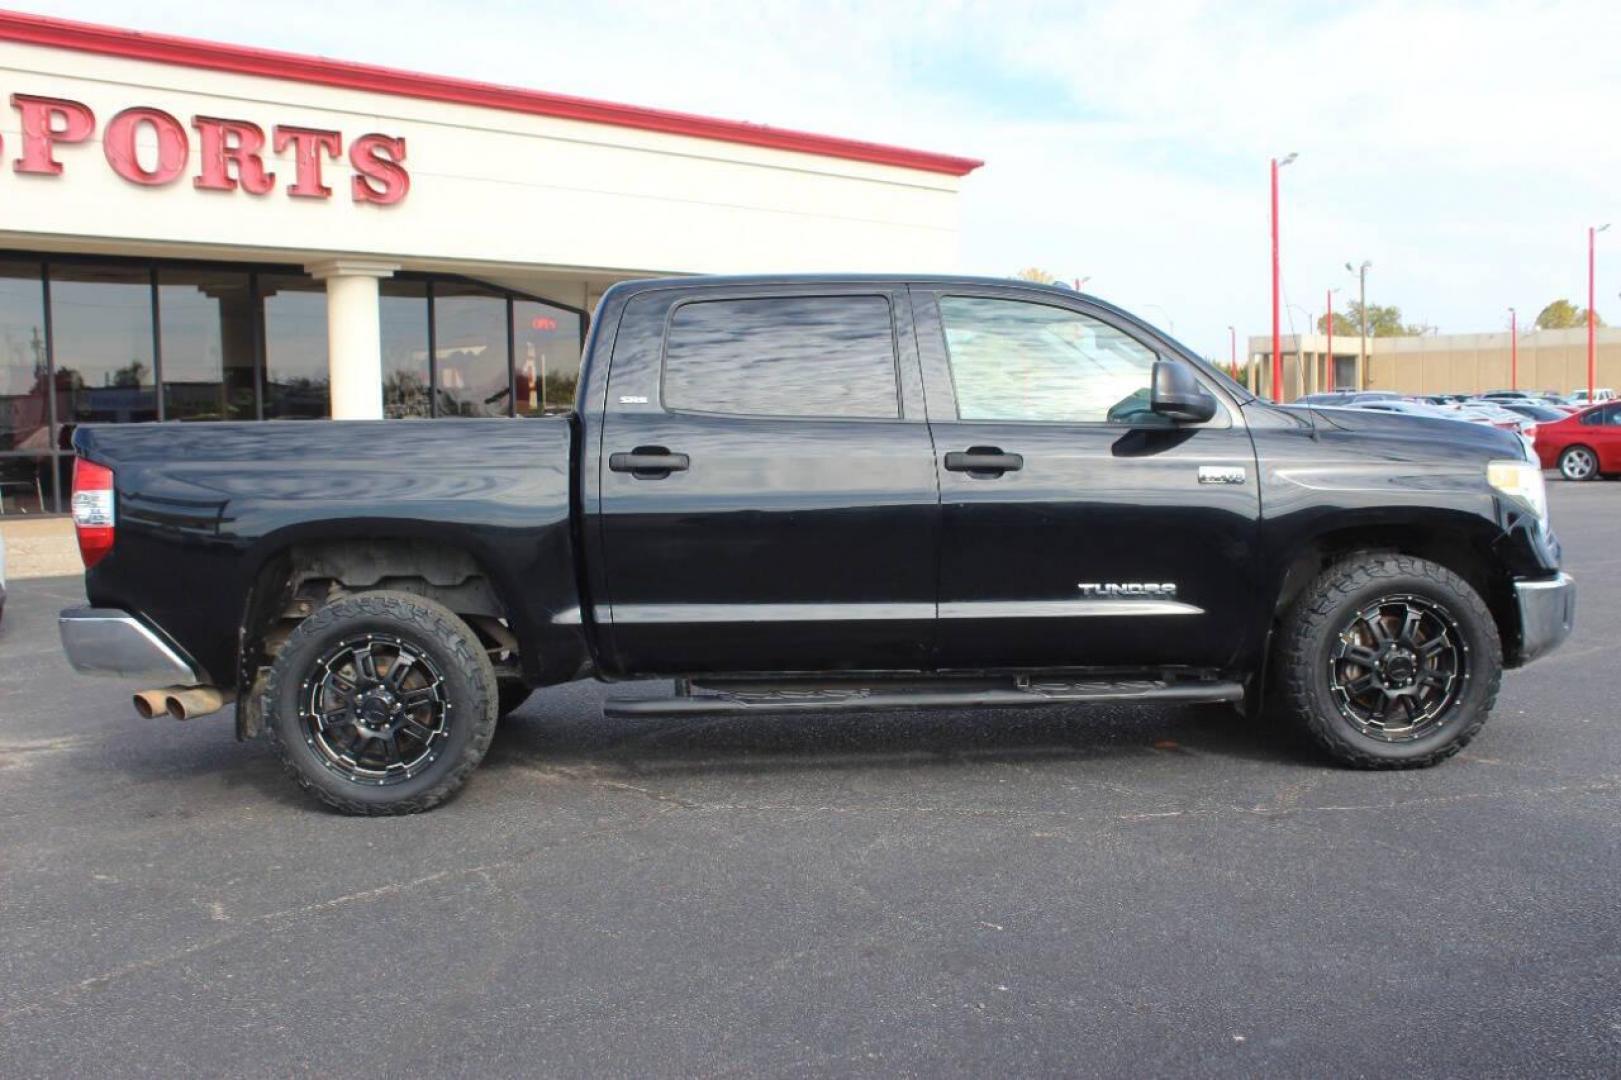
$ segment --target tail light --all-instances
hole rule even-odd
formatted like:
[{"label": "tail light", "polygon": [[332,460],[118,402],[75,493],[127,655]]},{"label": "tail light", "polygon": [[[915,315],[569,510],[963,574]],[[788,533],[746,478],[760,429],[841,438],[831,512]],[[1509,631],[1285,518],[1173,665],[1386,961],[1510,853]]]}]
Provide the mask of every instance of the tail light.
[{"label": "tail light", "polygon": [[1538,430],[1538,425],[1534,424],[1530,424],[1522,429],[1522,433],[1526,438],[1533,439],[1537,436]]},{"label": "tail light", "polygon": [[111,470],[80,457],[75,460],[71,505],[81,556],[86,569],[94,566],[112,550],[115,538],[114,474]]}]

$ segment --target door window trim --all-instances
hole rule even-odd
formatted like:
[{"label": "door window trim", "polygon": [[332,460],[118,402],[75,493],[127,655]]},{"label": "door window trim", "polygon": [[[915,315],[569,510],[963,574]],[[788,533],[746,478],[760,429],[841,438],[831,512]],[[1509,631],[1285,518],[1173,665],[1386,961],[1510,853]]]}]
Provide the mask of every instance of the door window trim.
[{"label": "door window trim", "polygon": [[[1004,287],[912,286],[914,320],[923,367],[930,422],[939,423],[1022,426],[1103,428],[1118,430],[1180,430],[1221,429],[1243,426],[1242,414],[1233,400],[1167,339],[1143,332],[1143,328],[1083,299],[1057,296],[1011,284]],[[992,299],[1050,307],[1101,322],[1149,351],[1157,360],[1188,365],[1219,406],[1212,420],[1195,423],[1144,424],[1117,420],[965,419],[960,416],[949,346],[939,302],[941,298]],[[949,415],[933,415],[937,382],[944,382],[939,388],[949,393]],[[933,320],[933,334],[927,333],[925,324]],[[931,349],[938,349],[938,358],[931,357]],[[920,294],[926,303],[919,307]]]},{"label": "door window trim", "polygon": [[[665,414],[675,416],[692,416],[789,422],[830,422],[897,423],[906,421],[905,388],[901,363],[901,334],[895,297],[892,293],[877,289],[870,291],[819,291],[801,292],[765,291],[708,296],[696,295],[681,297],[671,304],[664,317],[659,342],[657,391],[659,408]],[[798,414],[752,413],[672,407],[668,402],[666,383],[668,368],[668,345],[674,320],[680,309],[696,304],[757,300],[784,300],[788,299],[880,299],[885,305],[889,319],[895,414],[891,416],[850,416],[831,414]]]}]

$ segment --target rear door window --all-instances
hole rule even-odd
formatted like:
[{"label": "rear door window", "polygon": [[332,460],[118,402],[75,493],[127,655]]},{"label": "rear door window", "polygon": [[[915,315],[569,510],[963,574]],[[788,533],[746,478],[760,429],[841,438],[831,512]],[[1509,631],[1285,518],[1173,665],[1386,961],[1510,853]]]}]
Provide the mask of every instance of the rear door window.
[{"label": "rear door window", "polygon": [[673,310],[666,337],[663,376],[663,402],[666,410],[768,417],[893,419],[900,416],[894,328],[889,302],[882,296],[732,298],[688,303]]}]

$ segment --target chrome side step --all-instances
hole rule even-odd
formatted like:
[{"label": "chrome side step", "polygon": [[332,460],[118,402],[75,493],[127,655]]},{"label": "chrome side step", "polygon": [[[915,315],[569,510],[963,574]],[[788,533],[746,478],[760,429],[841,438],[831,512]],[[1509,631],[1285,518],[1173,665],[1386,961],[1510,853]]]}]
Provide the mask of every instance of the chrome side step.
[{"label": "chrome side step", "polygon": [[917,708],[986,708],[1023,707],[1071,703],[1199,703],[1243,701],[1244,691],[1241,682],[1215,679],[1165,680],[1107,680],[1019,679],[988,686],[983,680],[955,688],[947,681],[907,685],[846,685],[694,684],[689,695],[649,699],[615,698],[604,702],[603,714],[611,719],[660,715],[708,715],[750,713],[820,712],[851,712]]}]

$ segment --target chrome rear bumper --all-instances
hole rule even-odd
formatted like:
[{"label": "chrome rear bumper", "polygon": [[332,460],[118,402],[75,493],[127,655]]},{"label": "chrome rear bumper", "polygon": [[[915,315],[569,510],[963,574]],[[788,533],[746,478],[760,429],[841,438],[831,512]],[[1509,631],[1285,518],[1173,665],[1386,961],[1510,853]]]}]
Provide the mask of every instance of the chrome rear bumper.
[{"label": "chrome rear bumper", "polygon": [[1575,608],[1575,584],[1569,574],[1561,573],[1554,578],[1539,580],[1524,580],[1515,582],[1515,594],[1520,618],[1521,642],[1518,663],[1525,664],[1553,650],[1569,636],[1574,626]]},{"label": "chrome rear bumper", "polygon": [[82,607],[63,610],[59,617],[59,629],[63,647],[71,666],[81,673],[114,677],[149,679],[159,684],[196,685],[205,681],[194,667],[151,629],[123,610]]}]

